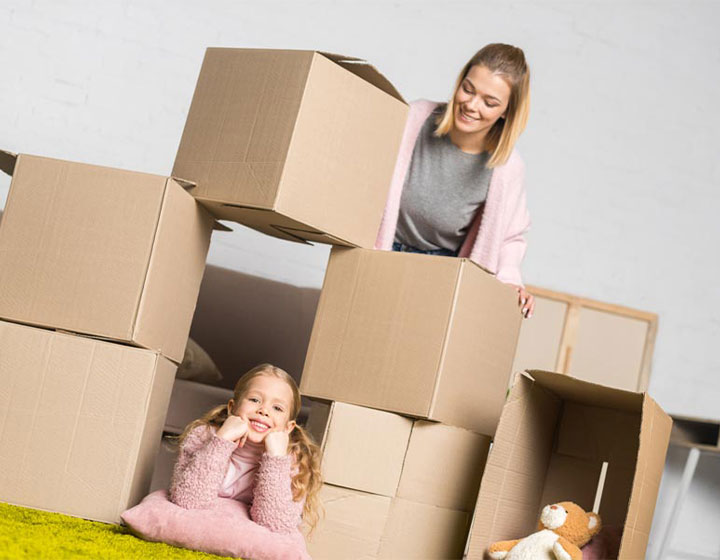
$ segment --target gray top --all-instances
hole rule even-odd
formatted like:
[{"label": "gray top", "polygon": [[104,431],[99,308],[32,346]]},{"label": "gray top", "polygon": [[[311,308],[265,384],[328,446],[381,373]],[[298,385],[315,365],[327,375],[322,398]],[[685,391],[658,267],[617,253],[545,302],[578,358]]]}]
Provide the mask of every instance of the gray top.
[{"label": "gray top", "polygon": [[467,154],[453,144],[447,135],[440,137],[433,136],[437,113],[433,112],[426,120],[418,136],[404,183],[396,232],[395,241],[423,250],[447,249],[458,251],[477,212],[481,211],[487,196],[492,170],[485,167],[490,156],[487,151],[480,154]]}]

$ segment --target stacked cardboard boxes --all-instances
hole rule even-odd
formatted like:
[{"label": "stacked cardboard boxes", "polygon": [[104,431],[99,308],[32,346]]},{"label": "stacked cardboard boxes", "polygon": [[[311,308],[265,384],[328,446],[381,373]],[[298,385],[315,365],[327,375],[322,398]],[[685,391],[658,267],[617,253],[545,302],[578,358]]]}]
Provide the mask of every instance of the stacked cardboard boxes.
[{"label": "stacked cardboard boxes", "polygon": [[461,558],[488,450],[503,404],[521,319],[516,303],[516,293],[468,260],[357,249],[333,248],[327,268],[301,384],[302,393],[315,399],[308,426],[322,446],[326,519],[307,541],[313,558]]},{"label": "stacked cardboard boxes", "polygon": [[358,59],[318,52],[235,49],[208,49],[171,178],[0,151],[0,169],[14,177],[0,229],[0,466],[0,501],[117,523],[121,511],[137,503],[147,491],[177,364],[182,360],[212,231],[213,216],[237,221],[267,233],[295,241],[319,240],[352,246],[372,246],[379,223],[408,108],[390,83],[371,66]]},{"label": "stacked cardboard boxes", "polygon": [[570,498],[587,509],[601,463],[610,463],[601,516],[622,531],[619,559],[643,556],[669,434],[669,419],[647,395],[612,389],[541,371],[520,376],[505,400],[521,320],[515,291],[466,259],[372,251],[408,109],[394,87],[369,64],[354,58],[312,51],[207,49],[171,178],[0,152],[0,168],[14,176],[0,234],[0,500],[111,522],[146,493],[177,363],[182,359],[214,218],[228,219],[287,240],[339,244],[332,250],[303,374],[301,392],[314,400],[307,426],[323,451],[325,517],[308,542],[314,558],[461,558],[470,530],[469,557],[480,558],[490,541],[517,538],[533,531],[540,506]]},{"label": "stacked cardboard boxes", "polygon": [[171,178],[5,152],[0,160],[4,171],[12,175],[11,188],[0,228],[0,412],[0,433],[0,499],[7,502],[117,523],[120,513],[146,494],[177,364],[182,357],[204,267],[213,220],[179,184]]}]

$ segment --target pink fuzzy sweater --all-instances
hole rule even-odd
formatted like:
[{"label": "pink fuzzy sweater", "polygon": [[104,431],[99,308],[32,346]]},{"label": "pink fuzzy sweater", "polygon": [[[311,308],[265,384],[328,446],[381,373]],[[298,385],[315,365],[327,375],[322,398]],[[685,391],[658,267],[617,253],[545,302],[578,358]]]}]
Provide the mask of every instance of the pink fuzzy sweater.
[{"label": "pink fuzzy sweater", "polygon": [[[525,233],[529,230],[530,221],[526,206],[526,196],[524,182],[524,164],[515,149],[505,164],[494,168],[484,209],[476,216],[460,249],[459,256],[469,258],[493,274],[502,282],[522,285],[520,266],[526,251]],[[398,219],[402,191],[416,141],[422,126],[438,103],[425,100],[410,102],[410,109],[397,160],[383,217],[375,245],[376,249],[391,250]]]},{"label": "pink fuzzy sweater", "polygon": [[[190,432],[183,442],[174,468],[169,495],[172,502],[186,509],[200,509],[210,507],[217,498],[229,466],[231,456],[237,445],[215,435],[215,428],[200,425]],[[252,505],[250,509],[250,517],[256,523],[278,533],[291,533],[298,532],[304,503],[293,501],[291,485],[293,463],[291,456],[273,457],[266,454],[262,455],[254,483]]]}]

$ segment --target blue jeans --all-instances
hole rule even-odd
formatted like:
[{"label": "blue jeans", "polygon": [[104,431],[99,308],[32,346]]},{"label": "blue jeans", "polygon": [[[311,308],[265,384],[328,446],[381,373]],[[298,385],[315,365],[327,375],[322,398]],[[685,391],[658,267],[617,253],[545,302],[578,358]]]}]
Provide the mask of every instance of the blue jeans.
[{"label": "blue jeans", "polygon": [[392,250],[398,252],[405,252],[426,254],[430,255],[445,256],[449,256],[454,257],[458,255],[458,251],[453,251],[445,248],[433,250],[426,250],[420,249],[407,245],[398,242],[394,242],[392,246]]}]

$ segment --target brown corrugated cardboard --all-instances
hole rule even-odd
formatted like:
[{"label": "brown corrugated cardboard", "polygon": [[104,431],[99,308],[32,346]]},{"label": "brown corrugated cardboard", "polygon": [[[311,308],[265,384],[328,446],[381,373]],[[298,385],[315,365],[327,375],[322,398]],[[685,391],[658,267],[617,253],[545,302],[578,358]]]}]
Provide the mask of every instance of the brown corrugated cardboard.
[{"label": "brown corrugated cardboard", "polygon": [[123,510],[136,504],[148,491],[176,368],[174,364],[156,352],[87,338],[4,322],[0,322],[0,424],[0,501],[107,522],[119,522]]},{"label": "brown corrugated cardboard", "polygon": [[468,526],[468,513],[421,504],[397,498],[383,497],[325,484],[320,494],[326,514],[307,540],[309,553],[316,560],[346,560],[380,558],[393,559],[444,559],[461,558]]},{"label": "brown corrugated cardboard", "polygon": [[473,512],[479,487],[491,442],[491,438],[465,429],[423,421],[416,421],[413,426],[397,493],[397,497],[407,500],[457,510]]},{"label": "brown corrugated cardboard", "polygon": [[624,528],[619,558],[632,560],[644,557],[671,428],[672,421],[647,394],[608,388],[555,373],[532,371],[518,376],[503,411],[480,489],[470,541],[468,558],[481,560],[488,545],[493,542],[523,537],[535,531],[539,511],[545,504],[563,500],[574,501],[587,510],[591,510],[603,460],[609,464],[599,513],[605,526]]},{"label": "brown corrugated cardboard", "polygon": [[[410,419],[391,413],[337,402],[329,404],[314,402],[311,410],[308,430],[321,445],[323,452],[323,476],[326,483],[393,497],[397,490],[413,423]],[[327,419],[323,426],[322,417]]]},{"label": "brown corrugated cardboard", "polygon": [[461,428],[423,421],[414,421],[396,414],[339,402],[327,403],[312,401],[310,413],[306,427],[320,445],[323,453],[323,474],[325,482],[337,486],[449,509],[472,512],[490,444],[490,438]]},{"label": "brown corrugated cardboard", "polygon": [[301,382],[301,392],[308,396],[357,404],[438,421],[489,435],[494,433],[505,396],[521,320],[517,305],[517,294],[511,286],[502,283],[467,259],[356,249],[332,248]]},{"label": "brown corrugated cardboard", "polygon": [[370,65],[358,59],[311,51],[209,48],[206,52],[172,174],[198,184],[191,192],[219,218],[235,221],[279,238],[369,247],[374,245],[401,139],[408,107],[390,83]]},{"label": "brown corrugated cardboard", "polygon": [[177,363],[182,359],[202,277],[212,228],[212,217],[172,178],[33,156],[21,155],[16,158],[11,186],[0,231],[0,317],[11,321],[80,333],[134,344],[159,351]]}]

